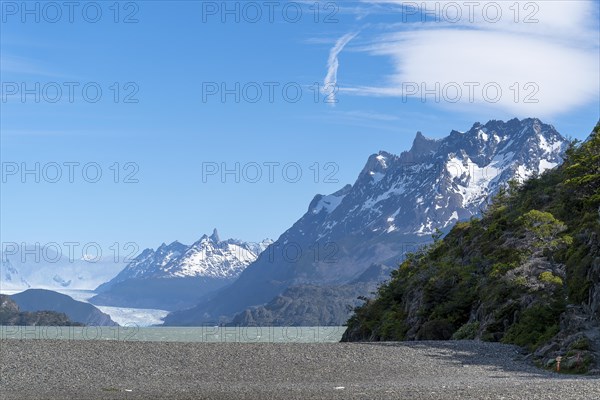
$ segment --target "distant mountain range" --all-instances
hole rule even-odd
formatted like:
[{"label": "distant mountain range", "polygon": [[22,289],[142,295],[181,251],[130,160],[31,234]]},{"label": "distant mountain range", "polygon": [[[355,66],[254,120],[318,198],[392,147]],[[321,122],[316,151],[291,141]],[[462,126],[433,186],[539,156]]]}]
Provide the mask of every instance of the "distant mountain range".
[{"label": "distant mountain range", "polygon": [[69,289],[82,290],[90,290],[112,278],[127,264],[121,259],[115,260],[113,256],[95,257],[88,259],[84,257],[76,258],[69,256],[69,251],[66,247],[61,249],[56,246],[41,246],[37,244],[29,244],[21,243],[14,246],[16,251],[5,252],[0,255],[0,287],[4,290],[19,291],[31,288],[43,288],[51,290]]},{"label": "distant mountain range", "polygon": [[93,304],[113,306],[144,308],[154,308],[170,310],[194,305],[204,297],[234,281],[249,264],[256,260],[258,255],[273,242],[267,239],[259,243],[245,242],[233,239],[220,240],[216,228],[210,236],[204,235],[196,242],[189,246],[176,241],[168,245],[164,243],[155,250],[147,249],[134,259],[116,276],[96,289],[99,294],[90,300]]},{"label": "distant mountain range", "polygon": [[[439,140],[428,139],[418,132],[411,149],[398,156],[382,151],[370,157],[355,183],[327,196],[317,195],[310,204],[306,213],[274,243],[243,271],[235,282],[213,294],[191,309],[170,313],[165,320],[165,325],[197,325],[207,323],[229,323],[233,320],[243,324],[270,324],[276,314],[277,322],[293,324],[297,320],[294,313],[287,315],[278,296],[287,297],[283,302],[291,304],[312,303],[315,315],[306,317],[320,324],[326,324],[343,319],[347,314],[314,319],[319,307],[327,307],[328,302],[340,302],[339,294],[329,298],[323,292],[319,304],[315,303],[313,286],[346,287],[374,264],[395,267],[406,253],[429,241],[437,229],[447,231],[455,223],[480,214],[495,193],[511,180],[524,181],[560,164],[568,142],[551,126],[536,119],[513,120],[507,121],[490,121],[484,125],[476,123],[466,132],[452,131],[449,136]],[[356,299],[347,297],[346,304],[353,305]],[[310,290],[295,290],[294,287],[303,287]],[[345,290],[355,296],[357,291]]]}]

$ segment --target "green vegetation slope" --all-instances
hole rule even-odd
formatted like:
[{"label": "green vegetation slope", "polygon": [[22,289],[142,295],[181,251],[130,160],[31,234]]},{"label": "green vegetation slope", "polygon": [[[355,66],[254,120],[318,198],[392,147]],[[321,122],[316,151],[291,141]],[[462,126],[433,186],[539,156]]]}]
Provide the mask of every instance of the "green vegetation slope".
[{"label": "green vegetation slope", "polygon": [[478,339],[515,344],[526,347],[541,366],[553,369],[556,356],[562,356],[562,372],[584,372],[597,367],[600,350],[600,122],[589,139],[570,148],[563,165],[520,185],[512,184],[498,195],[481,218],[457,224],[447,236],[407,258],[392,274],[391,280],[379,288],[374,299],[366,299],[364,304],[356,309],[342,341],[355,341]]}]

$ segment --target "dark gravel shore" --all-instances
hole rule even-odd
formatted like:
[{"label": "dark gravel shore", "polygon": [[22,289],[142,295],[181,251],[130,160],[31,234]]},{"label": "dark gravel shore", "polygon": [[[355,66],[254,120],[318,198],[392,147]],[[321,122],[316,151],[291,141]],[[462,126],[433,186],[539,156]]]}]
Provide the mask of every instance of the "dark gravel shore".
[{"label": "dark gravel shore", "polygon": [[461,342],[292,344],[198,343],[159,343],[155,342],[0,340],[0,399],[331,399],[585,399],[600,400],[600,378],[565,376],[540,370],[528,364],[514,347],[491,343]]}]

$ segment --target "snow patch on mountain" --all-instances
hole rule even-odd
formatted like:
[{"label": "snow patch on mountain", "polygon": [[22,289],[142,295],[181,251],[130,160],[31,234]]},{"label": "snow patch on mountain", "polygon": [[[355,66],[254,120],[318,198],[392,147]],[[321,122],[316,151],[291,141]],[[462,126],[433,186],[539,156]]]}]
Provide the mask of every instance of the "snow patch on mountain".
[{"label": "snow patch on mountain", "polygon": [[0,284],[3,290],[22,289],[26,289],[31,287],[31,285],[24,276],[21,275],[19,271],[15,268],[7,257],[3,253],[0,266]]},{"label": "snow patch on mountain", "polygon": [[[99,257],[95,256],[91,259],[83,257],[79,258],[71,258],[56,252],[50,247],[39,247],[22,245],[8,252],[2,252],[0,270],[0,289],[24,291],[29,288],[36,288],[52,290],[59,290],[64,288],[84,290],[90,290],[112,278],[121,270],[125,264],[121,259],[115,260],[113,256]],[[27,248],[36,250],[36,252],[24,252]]]},{"label": "snow patch on mountain", "polygon": [[538,119],[513,120],[509,121],[490,121],[484,125],[476,123],[466,132],[452,131],[449,136],[438,140],[429,139],[418,132],[411,149],[398,156],[382,151],[370,157],[355,184],[346,189],[343,196],[316,196],[319,200],[312,209],[315,215],[325,208],[328,213],[314,227],[318,232],[316,236],[318,240],[334,237],[369,227],[368,232],[415,234],[421,236],[430,235],[438,228],[444,228],[458,221],[478,214],[496,192],[511,179],[521,181],[555,167],[560,164],[568,142],[550,125],[544,124]]},{"label": "snow patch on mountain", "polygon": [[317,204],[315,208],[311,211],[315,214],[317,214],[323,210],[325,210],[328,214],[335,210],[339,204],[340,204],[344,197],[344,195],[337,195],[333,194],[333,195],[324,196]]},{"label": "snow patch on mountain", "polygon": [[266,239],[259,243],[245,242],[236,239],[220,240],[216,228],[211,236],[204,235],[196,242],[189,246],[176,241],[168,245],[164,243],[155,250],[151,249],[146,249],[126,266],[109,284],[120,282],[130,279],[161,278],[175,278],[198,277],[231,279],[236,277],[266,249],[274,241]]}]

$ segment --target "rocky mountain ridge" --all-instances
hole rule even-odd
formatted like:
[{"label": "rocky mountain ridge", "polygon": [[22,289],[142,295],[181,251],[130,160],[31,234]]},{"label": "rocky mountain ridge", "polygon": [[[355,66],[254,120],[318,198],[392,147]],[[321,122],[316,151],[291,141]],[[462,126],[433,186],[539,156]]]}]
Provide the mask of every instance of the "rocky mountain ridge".
[{"label": "rocky mountain ridge", "polygon": [[163,243],[156,249],[146,249],[129,263],[120,273],[111,280],[99,286],[96,290],[99,294],[90,300],[93,304],[112,306],[165,309],[169,310],[181,308],[192,305],[203,297],[233,282],[248,265],[253,262],[263,250],[273,242],[267,239],[259,243],[246,242],[234,239],[221,240],[216,229],[210,236],[204,235],[197,241],[189,246],[176,241],[168,245]]},{"label": "rocky mountain ridge", "polygon": [[540,366],[556,369],[557,357],[562,357],[561,371],[600,373],[600,174],[600,123],[587,141],[568,149],[564,164],[520,185],[514,184],[499,192],[481,218],[456,224],[446,237],[413,254],[393,272],[391,280],[379,289],[376,297],[355,310],[342,340],[350,341],[476,339],[516,344],[525,347]]}]

